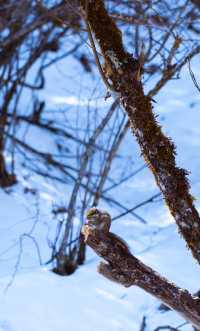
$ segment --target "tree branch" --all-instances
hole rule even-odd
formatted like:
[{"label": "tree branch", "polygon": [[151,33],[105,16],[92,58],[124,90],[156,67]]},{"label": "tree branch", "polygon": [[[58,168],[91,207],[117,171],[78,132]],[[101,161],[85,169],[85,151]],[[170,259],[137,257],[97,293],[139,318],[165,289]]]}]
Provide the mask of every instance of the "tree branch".
[{"label": "tree branch", "polygon": [[82,232],[85,237],[85,242],[101,257],[105,259],[108,263],[101,262],[99,268],[99,272],[109,279],[128,287],[135,285],[143,289],[160,300],[180,314],[187,320],[199,329],[200,329],[200,299],[191,295],[188,291],[178,287],[161,276],[130,253],[118,237],[114,236],[110,232],[106,233],[99,230],[95,227],[88,224],[83,227]]},{"label": "tree branch", "polygon": [[[189,192],[189,184],[187,178],[187,172],[176,165],[175,155],[176,155],[175,147],[172,141],[162,133],[161,127],[157,122],[152,110],[151,98],[144,94],[142,83],[139,79],[140,65],[139,61],[133,58],[124,48],[122,41],[121,33],[114,22],[109,16],[105,8],[103,0],[89,0],[87,7],[87,18],[94,35],[99,44],[105,63],[105,70],[107,79],[111,82],[113,87],[120,97],[120,101],[128,116],[133,134],[135,135],[140,146],[142,154],[151,171],[154,175],[156,181],[164,196],[166,202],[178,226],[180,231],[192,252],[194,257],[200,262],[200,219],[197,211],[193,203],[193,198]],[[83,10],[85,10],[86,0],[79,0]]]}]

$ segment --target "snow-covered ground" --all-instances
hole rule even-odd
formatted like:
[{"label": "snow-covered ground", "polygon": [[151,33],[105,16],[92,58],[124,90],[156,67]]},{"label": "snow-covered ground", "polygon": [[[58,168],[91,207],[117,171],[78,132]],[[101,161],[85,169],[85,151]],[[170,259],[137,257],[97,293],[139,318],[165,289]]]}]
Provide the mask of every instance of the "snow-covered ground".
[{"label": "snow-covered ground", "polygon": [[[42,246],[49,232],[49,223],[47,210],[51,204],[54,188],[47,185],[39,197],[27,196],[22,195],[23,179],[10,196],[1,190],[0,195],[0,234],[1,238],[0,245],[0,331],[116,331],[139,331],[142,318],[146,316],[147,330],[153,331],[156,326],[169,324],[175,327],[184,323],[183,319],[174,312],[163,313],[158,310],[159,302],[143,291],[135,287],[126,289],[105,279],[95,271],[99,260],[89,248],[86,264],[69,277],[60,277],[54,274],[44,266],[39,267],[39,258],[35,244],[30,235],[34,234],[42,252],[42,263],[49,258],[49,250],[47,246]],[[162,202],[157,202],[153,205],[147,205],[140,210],[142,216],[148,220],[148,225],[144,225],[127,217],[113,223],[112,230],[124,238],[129,244],[133,253],[170,280],[194,292],[200,288],[199,275],[199,268],[177,232],[176,226]],[[200,158],[199,154],[200,146],[200,96],[191,82],[188,71],[184,70],[181,81],[172,81],[163,90],[156,99],[155,111],[159,114],[159,121],[163,124],[163,129],[177,144],[178,163],[191,172],[190,177],[192,192],[196,199],[196,206],[200,207],[199,201],[200,193]],[[126,190],[135,194],[134,203],[157,192],[152,176],[147,169],[131,181],[118,189],[118,195]],[[68,99],[63,100],[62,96],[56,95],[50,100],[55,103],[61,100],[69,103]],[[185,325],[180,330],[191,330],[191,326]],[[29,202],[35,200],[35,208]],[[133,140],[134,149],[137,145]],[[197,71],[197,80],[200,79]]]},{"label": "snow-covered ground", "polygon": [[[86,264],[74,274],[68,277],[61,277],[54,274],[44,267],[30,270],[22,271],[17,274],[12,284],[8,287],[11,280],[10,275],[0,279],[0,317],[0,331],[21,331],[25,330],[34,331],[63,331],[67,330],[76,331],[80,330],[89,331],[139,330],[139,326],[144,315],[147,317],[147,330],[152,330],[158,325],[167,325],[177,326],[185,322],[174,312],[163,313],[158,310],[159,302],[148,294],[135,287],[127,289],[117,284],[108,281],[96,273],[96,267],[99,259],[89,250]],[[132,243],[132,251],[135,252],[132,236],[132,232],[143,238],[143,246],[147,248],[137,253],[142,260],[179,285],[194,291],[199,288],[198,266],[191,257],[190,253],[185,247],[184,243],[177,234],[175,225],[171,224],[156,235],[149,231],[149,237],[141,226],[135,227],[128,222],[124,221],[124,227],[129,226],[129,243]],[[184,326],[184,331],[192,328]],[[149,246],[145,245],[149,240]]]}]

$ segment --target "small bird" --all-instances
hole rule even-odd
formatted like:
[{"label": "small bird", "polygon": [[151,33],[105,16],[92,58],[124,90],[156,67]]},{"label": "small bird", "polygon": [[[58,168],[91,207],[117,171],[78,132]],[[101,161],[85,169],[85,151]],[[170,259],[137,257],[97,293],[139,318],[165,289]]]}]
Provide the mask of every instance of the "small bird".
[{"label": "small bird", "polygon": [[[99,239],[105,240],[109,240],[109,244],[113,246],[116,251],[117,252],[121,251],[122,256],[124,255],[125,258],[127,258],[127,255],[131,254],[128,246],[124,240],[113,233],[109,231],[111,224],[111,217],[109,213],[105,211],[99,209],[95,207],[93,207],[88,210],[86,214],[87,222],[85,227],[90,230],[94,231],[94,235],[98,234]],[[110,263],[101,262],[98,267],[98,272],[108,279],[114,282],[122,284],[126,287],[133,285],[133,281],[128,279],[121,270],[119,270]],[[85,230],[85,234],[87,233]]]},{"label": "small bird", "polygon": [[95,207],[91,207],[88,211],[87,210],[86,217],[88,221],[87,224],[90,226],[94,226],[96,229],[105,233],[108,233],[110,229],[111,223],[111,219],[110,215],[106,211],[100,210]]},{"label": "small bird", "polygon": [[107,235],[112,241],[114,245],[120,247],[126,254],[130,252],[129,248],[126,242],[121,238],[117,235],[109,231],[110,230],[111,222],[111,217],[109,213],[103,210],[101,210],[95,207],[92,207],[87,211],[86,216],[88,222],[85,224],[87,225],[91,228],[98,231],[100,234]]}]

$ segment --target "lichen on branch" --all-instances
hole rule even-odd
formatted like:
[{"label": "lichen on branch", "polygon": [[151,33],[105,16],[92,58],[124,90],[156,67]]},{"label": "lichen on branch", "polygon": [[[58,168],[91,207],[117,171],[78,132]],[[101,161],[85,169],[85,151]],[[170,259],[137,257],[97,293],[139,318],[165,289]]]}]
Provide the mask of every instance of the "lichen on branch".
[{"label": "lichen on branch", "polygon": [[117,92],[120,97],[120,101],[128,116],[131,128],[140,146],[143,157],[154,175],[156,182],[163,194],[166,202],[178,226],[180,232],[184,238],[196,259],[200,264],[200,219],[197,211],[193,203],[193,198],[188,190],[190,189],[187,177],[187,172],[177,166],[175,158],[176,154],[175,147],[172,141],[163,134],[161,127],[157,122],[153,110],[151,98],[144,94],[142,83],[140,79],[140,61],[132,57],[132,55],[126,51],[122,41],[122,34],[112,19],[110,18],[102,0],[79,0],[83,10],[87,10],[87,18],[93,33],[100,48],[105,64],[105,74],[108,80],[112,83],[113,89]]}]

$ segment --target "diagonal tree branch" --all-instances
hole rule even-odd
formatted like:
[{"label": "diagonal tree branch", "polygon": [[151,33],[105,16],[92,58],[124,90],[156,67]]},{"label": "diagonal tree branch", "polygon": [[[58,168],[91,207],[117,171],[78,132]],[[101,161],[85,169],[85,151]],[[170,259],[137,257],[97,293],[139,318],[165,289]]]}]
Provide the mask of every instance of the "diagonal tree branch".
[{"label": "diagonal tree branch", "polygon": [[134,59],[124,48],[121,33],[114,22],[109,16],[105,8],[103,0],[79,0],[83,10],[86,10],[87,4],[87,19],[101,50],[104,61],[104,71],[108,81],[112,83],[112,87],[119,96],[120,101],[128,116],[131,128],[140,146],[143,157],[154,175],[156,181],[164,196],[166,202],[179,228],[180,232],[184,238],[192,252],[194,257],[200,262],[200,219],[197,211],[193,203],[193,198],[189,192],[189,184],[187,178],[187,172],[176,165],[175,155],[176,155],[175,147],[172,141],[162,133],[161,127],[157,122],[152,110],[152,105],[151,98],[144,94],[143,87],[140,78],[140,72],[141,66],[138,60]]},{"label": "diagonal tree branch", "polygon": [[99,266],[99,272],[109,279],[128,287],[135,285],[143,289],[160,300],[183,316],[188,321],[194,325],[199,331],[200,327],[200,298],[193,296],[187,291],[178,287],[164,278],[148,266],[132,255],[125,245],[123,243],[120,238],[109,232],[105,232],[98,230],[98,228],[87,224],[84,226],[82,231],[85,237],[86,243],[101,257],[107,261],[107,263],[101,262]]}]

